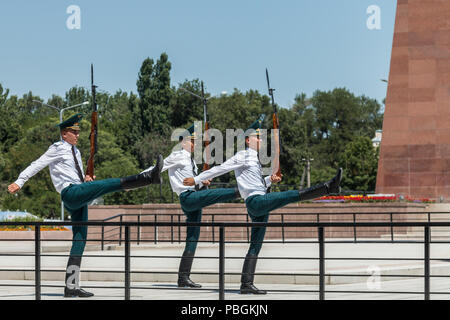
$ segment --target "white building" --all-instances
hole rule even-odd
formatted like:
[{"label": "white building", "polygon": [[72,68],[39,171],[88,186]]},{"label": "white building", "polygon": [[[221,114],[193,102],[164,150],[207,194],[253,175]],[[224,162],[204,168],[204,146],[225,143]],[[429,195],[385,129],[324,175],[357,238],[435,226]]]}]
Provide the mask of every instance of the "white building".
[{"label": "white building", "polygon": [[376,130],[375,135],[375,136],[372,140],[373,146],[375,147],[379,147],[381,142],[382,136],[382,130]]}]

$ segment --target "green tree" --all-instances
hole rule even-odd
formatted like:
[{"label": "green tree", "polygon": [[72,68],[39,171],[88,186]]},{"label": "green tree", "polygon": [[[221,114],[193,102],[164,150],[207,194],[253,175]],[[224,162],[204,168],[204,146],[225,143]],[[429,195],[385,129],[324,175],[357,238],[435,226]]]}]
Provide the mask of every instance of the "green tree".
[{"label": "green tree", "polygon": [[[2,175],[2,180],[11,183],[15,181],[20,173],[32,162],[41,156],[53,142],[59,140],[59,136],[58,132],[54,127],[54,122],[50,121],[44,122],[37,122],[35,126],[27,130],[22,138],[13,146],[8,151],[6,158],[6,163]],[[6,188],[1,191],[0,196],[2,199],[2,207],[12,210],[18,210],[27,211],[42,217],[46,217],[59,211],[60,203],[59,197],[52,184],[48,169],[40,172],[26,183],[20,192],[16,195],[10,195],[6,192]]]},{"label": "green tree", "polygon": [[[127,140],[128,138],[129,143],[125,147],[126,149],[133,148],[138,142],[142,137],[142,121],[139,105],[139,99],[136,94],[130,93],[128,100],[127,107],[127,111],[124,113],[129,114],[130,122],[127,129],[124,133],[127,138],[121,140]],[[135,156],[137,155],[133,153]]]},{"label": "green tree", "polygon": [[142,122],[142,137],[150,132],[158,132],[162,134],[170,134],[170,127],[171,114],[169,106],[173,92],[170,86],[170,76],[171,64],[166,53],[162,53],[156,63],[150,58],[145,59],[141,67],[137,83],[137,87],[140,99],[139,105]]},{"label": "green tree", "polygon": [[0,118],[0,170],[4,164],[5,161],[3,156],[9,149],[17,140],[20,134],[20,128],[19,123],[16,116],[16,110],[15,106],[10,103],[8,99],[9,89],[4,90],[0,84],[0,112],[2,116]]},{"label": "green tree", "polygon": [[250,90],[244,93],[235,88],[233,93],[211,98],[209,101],[209,113],[211,126],[219,130],[225,134],[225,129],[241,129],[245,130],[252,123],[262,114],[266,114],[266,118],[263,127],[267,129],[270,124],[269,115],[272,113],[272,108],[268,97],[255,90]]},{"label": "green tree", "polygon": [[382,118],[380,111],[381,106],[376,100],[366,98],[365,96],[357,97],[344,88],[339,88],[326,92],[320,91],[316,91],[311,99],[311,106],[314,111],[314,126],[315,128],[312,141],[313,147],[318,154],[328,156],[319,158],[321,165],[336,167],[338,166],[340,157],[345,148],[347,143],[351,142],[356,136],[362,136],[373,137],[375,130],[381,126]]},{"label": "green tree", "polygon": [[[281,169],[283,176],[283,184],[299,184],[300,182],[304,166],[302,159],[306,159],[308,155],[308,148],[306,144],[305,134],[303,126],[304,122],[301,116],[297,113],[289,109],[282,108],[278,110],[278,114],[280,123],[281,149],[280,159]],[[271,124],[269,128],[273,128]]]},{"label": "green tree", "polygon": [[378,148],[373,147],[371,139],[365,136],[359,136],[347,145],[343,154],[341,162],[344,167],[343,187],[351,190],[370,191],[375,190],[376,179],[378,163]]},{"label": "green tree", "polygon": [[[217,97],[212,97],[208,103],[209,111],[208,109],[210,123],[211,127],[220,131],[225,139],[227,129],[241,129],[245,131],[262,113],[267,115],[262,128],[270,128],[271,124],[269,114],[272,109],[268,97],[260,94],[257,90],[250,90],[244,93],[235,88],[232,94],[224,95]],[[216,182],[229,182],[233,180],[233,173],[213,179]],[[236,138],[234,144],[234,151],[237,151]],[[226,153],[221,161],[225,161]],[[223,144],[225,149],[226,143],[224,139]]]},{"label": "green tree", "polygon": [[135,97],[131,92],[129,97],[128,94],[119,90],[113,95],[108,95],[104,102],[104,104],[101,110],[101,116],[99,122],[99,126],[111,133],[114,134],[116,142],[124,152],[130,153],[132,150],[132,146],[141,138],[140,133],[138,136],[135,121],[139,118],[133,115],[134,109],[130,109],[130,105],[134,106],[132,101]]},{"label": "green tree", "polygon": [[[311,179],[312,184],[331,178],[339,166],[344,167],[343,189],[374,190],[378,155],[371,145],[370,140],[377,129],[381,129],[383,117],[381,106],[376,100],[363,96],[356,96],[344,87],[328,91],[316,90],[311,98],[304,93],[296,94],[292,108],[278,107],[282,146],[280,160],[284,177],[282,183],[299,185],[305,164],[301,159],[312,158]],[[156,62],[149,58],[144,60],[139,71],[137,83],[137,94],[118,91],[112,94],[97,89],[97,101],[99,108],[99,151],[96,158],[96,174],[98,179],[123,176],[137,173],[153,164],[158,154],[168,155],[177,141],[171,141],[171,132],[175,127],[187,128],[194,121],[203,119],[203,106],[201,100],[186,93],[182,87],[201,96],[201,83],[199,79],[187,80],[177,86],[171,87],[170,80],[171,64],[166,53],[162,53]],[[45,217],[59,212],[59,196],[52,185],[48,170],[44,170],[26,184],[23,191],[16,196],[9,195],[6,191],[6,186],[15,180],[21,171],[44,152],[50,144],[59,139],[59,133],[55,126],[59,121],[59,115],[53,110],[32,100],[44,101],[30,92],[20,97],[11,94],[0,85],[0,200],[3,209],[26,210]],[[272,108],[269,96],[254,90],[244,92],[234,89],[233,93],[212,97],[207,92],[210,127],[220,130],[225,138],[227,129],[245,129],[261,114],[267,114],[262,128],[272,129]],[[160,192],[166,201],[171,201],[172,196],[167,173],[163,173],[164,183],[133,191],[115,193],[104,197],[106,204],[134,204],[159,201]],[[53,94],[47,103],[61,108],[92,100],[90,89],[74,86],[67,91],[64,98]],[[65,120],[71,113],[80,112],[85,115],[79,145],[82,152],[84,166],[88,157],[91,105],[67,111],[64,115]],[[232,174],[216,178],[215,182],[235,182]],[[272,147],[268,135],[268,151]]]},{"label": "green tree", "polygon": [[[90,95],[90,91],[89,91],[83,87],[80,87],[77,86],[70,88],[68,92],[66,92],[65,97],[65,106],[70,106],[82,103],[86,101],[90,101],[91,97]],[[88,107],[84,107],[85,109],[90,110],[90,108]]]},{"label": "green tree", "polygon": [[[191,81],[185,80],[177,89],[173,88],[174,94],[171,103],[171,126],[175,128],[183,128],[188,127],[195,121],[203,120],[203,104],[202,100],[192,95],[181,89],[181,87],[197,95],[201,96],[201,83],[199,79],[196,79]],[[206,97],[210,96],[205,93]]]}]

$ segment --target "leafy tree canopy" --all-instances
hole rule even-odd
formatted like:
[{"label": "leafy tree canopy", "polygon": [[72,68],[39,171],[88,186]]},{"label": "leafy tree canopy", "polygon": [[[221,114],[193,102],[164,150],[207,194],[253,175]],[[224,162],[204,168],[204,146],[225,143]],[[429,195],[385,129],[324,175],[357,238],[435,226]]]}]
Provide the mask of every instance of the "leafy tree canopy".
[{"label": "leafy tree canopy", "polygon": [[[381,129],[383,117],[380,103],[365,96],[356,96],[344,87],[328,91],[317,91],[310,97],[301,92],[295,96],[292,107],[278,107],[279,112],[282,152],[280,157],[284,183],[297,188],[304,173],[306,160],[311,158],[311,184],[331,178],[340,165],[344,168],[343,189],[369,191],[374,190],[378,158],[378,151],[370,144],[376,129]],[[203,101],[185,92],[182,87],[201,96],[201,79],[186,80],[178,85],[171,84],[172,65],[167,54],[163,52],[156,61],[150,58],[144,60],[137,75],[137,93],[118,91],[111,94],[99,89],[96,96],[99,109],[98,153],[96,159],[96,177],[100,179],[136,174],[153,164],[158,154],[168,155],[177,142],[171,140],[171,133],[176,128],[187,128],[194,122],[203,120]],[[21,192],[16,195],[9,195],[6,190],[8,184],[16,180],[20,172],[45,152],[52,143],[59,140],[59,131],[55,126],[59,121],[59,112],[39,103],[42,99],[30,92],[20,97],[13,95],[0,84],[0,201],[0,210],[25,210],[44,217],[59,216],[60,196],[53,188],[48,169],[43,170],[27,182]],[[267,114],[262,127],[272,129],[272,108],[270,98],[254,89],[243,92],[236,88],[232,93],[218,96],[210,96],[205,82],[210,127],[220,130],[225,138],[227,129],[245,129],[262,114]],[[170,189],[167,173],[163,173],[164,182],[160,189],[158,185],[127,192],[118,192],[104,197],[104,204],[134,204],[177,200]],[[87,101],[92,102],[91,89],[75,86],[67,90],[64,98],[54,94],[46,103],[61,109]],[[78,147],[82,151],[84,167],[89,155],[89,139],[91,105],[64,111],[64,119],[77,112],[83,112],[85,116],[81,124],[82,129]],[[215,179],[215,182],[236,183],[232,173]]]}]

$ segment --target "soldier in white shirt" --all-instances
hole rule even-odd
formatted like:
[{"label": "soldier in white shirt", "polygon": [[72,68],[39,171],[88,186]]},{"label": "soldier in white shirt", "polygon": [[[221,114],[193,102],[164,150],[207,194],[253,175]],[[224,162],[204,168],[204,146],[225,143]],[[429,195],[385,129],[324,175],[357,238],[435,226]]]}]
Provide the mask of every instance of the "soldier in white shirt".
[{"label": "soldier in white shirt", "polygon": [[[183,184],[184,179],[190,177],[195,177],[198,173],[196,164],[192,156],[194,149],[195,133],[193,124],[180,138],[181,146],[181,150],[173,151],[164,161],[162,172],[168,170],[170,183],[173,190],[179,196],[181,208],[186,216],[186,222],[201,222],[202,212],[202,208],[217,203],[229,202],[235,199],[239,196],[239,191],[235,188],[223,188],[207,189],[210,183],[210,179],[201,181],[195,186],[187,186]],[[186,242],[184,251],[180,262],[178,276],[178,287],[192,287],[197,288],[202,286],[190,280],[190,273],[200,233],[200,226],[188,226],[186,233]]]},{"label": "soldier in white shirt", "polygon": [[[332,193],[338,193],[341,187],[339,187],[342,175],[342,169],[340,168],[336,176],[332,179],[328,181],[303,190],[293,190],[282,192],[278,192],[266,193],[271,184],[281,181],[281,177],[274,175],[263,178],[261,164],[258,157],[258,151],[260,148],[261,139],[259,137],[259,131],[261,127],[261,118],[251,125],[247,132],[253,130],[253,132],[246,137],[246,144],[248,148],[239,152],[222,164],[203,172],[194,178],[188,178],[184,180],[184,184],[191,186],[198,184],[201,181],[211,179],[234,170],[239,190],[242,197],[245,201],[248,213],[253,222],[267,222],[269,217],[270,212],[293,202],[308,200],[323,196]],[[266,291],[260,290],[254,286],[253,282],[257,259],[263,243],[266,227],[252,227],[251,234],[251,241],[249,249],[245,259],[242,272],[240,294],[246,294],[250,293],[257,294],[265,294]]]},{"label": "soldier in white shirt", "polygon": [[[136,175],[120,178],[107,179],[94,181],[95,177],[88,176],[83,174],[83,166],[80,152],[76,147],[79,136],[79,123],[82,118],[82,114],[76,114],[58,125],[61,131],[62,140],[52,144],[41,157],[33,162],[24,170],[20,174],[17,180],[8,186],[8,191],[13,194],[19,191],[27,181],[41,170],[48,166],[51,178],[56,190],[60,194],[65,207],[71,214],[72,222],[88,222],[88,203],[105,194],[112,192],[137,188],[152,184],[161,182],[162,157],[160,154],[156,165],[153,170]],[[82,255],[85,247],[87,234],[87,226],[72,226],[73,240],[66,271],[66,286],[64,292],[64,297],[89,297],[94,295],[84,290],[79,287],[79,275]]]}]

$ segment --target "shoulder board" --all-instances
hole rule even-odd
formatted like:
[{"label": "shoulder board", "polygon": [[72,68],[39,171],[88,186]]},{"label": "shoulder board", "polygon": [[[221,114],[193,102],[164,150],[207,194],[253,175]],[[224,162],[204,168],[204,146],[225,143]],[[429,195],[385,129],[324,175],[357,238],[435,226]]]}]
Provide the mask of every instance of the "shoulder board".
[{"label": "shoulder board", "polygon": [[242,150],[238,152],[235,155],[236,158],[239,159],[243,159],[247,158],[248,154],[248,151],[246,150]]},{"label": "shoulder board", "polygon": [[243,154],[247,154],[248,153],[248,149],[243,149],[245,150],[241,150],[236,153],[237,154],[242,155]]},{"label": "shoulder board", "polygon": [[57,142],[56,142],[49,147],[52,148],[56,148],[58,150],[66,150],[67,148],[63,141],[59,141]]}]

